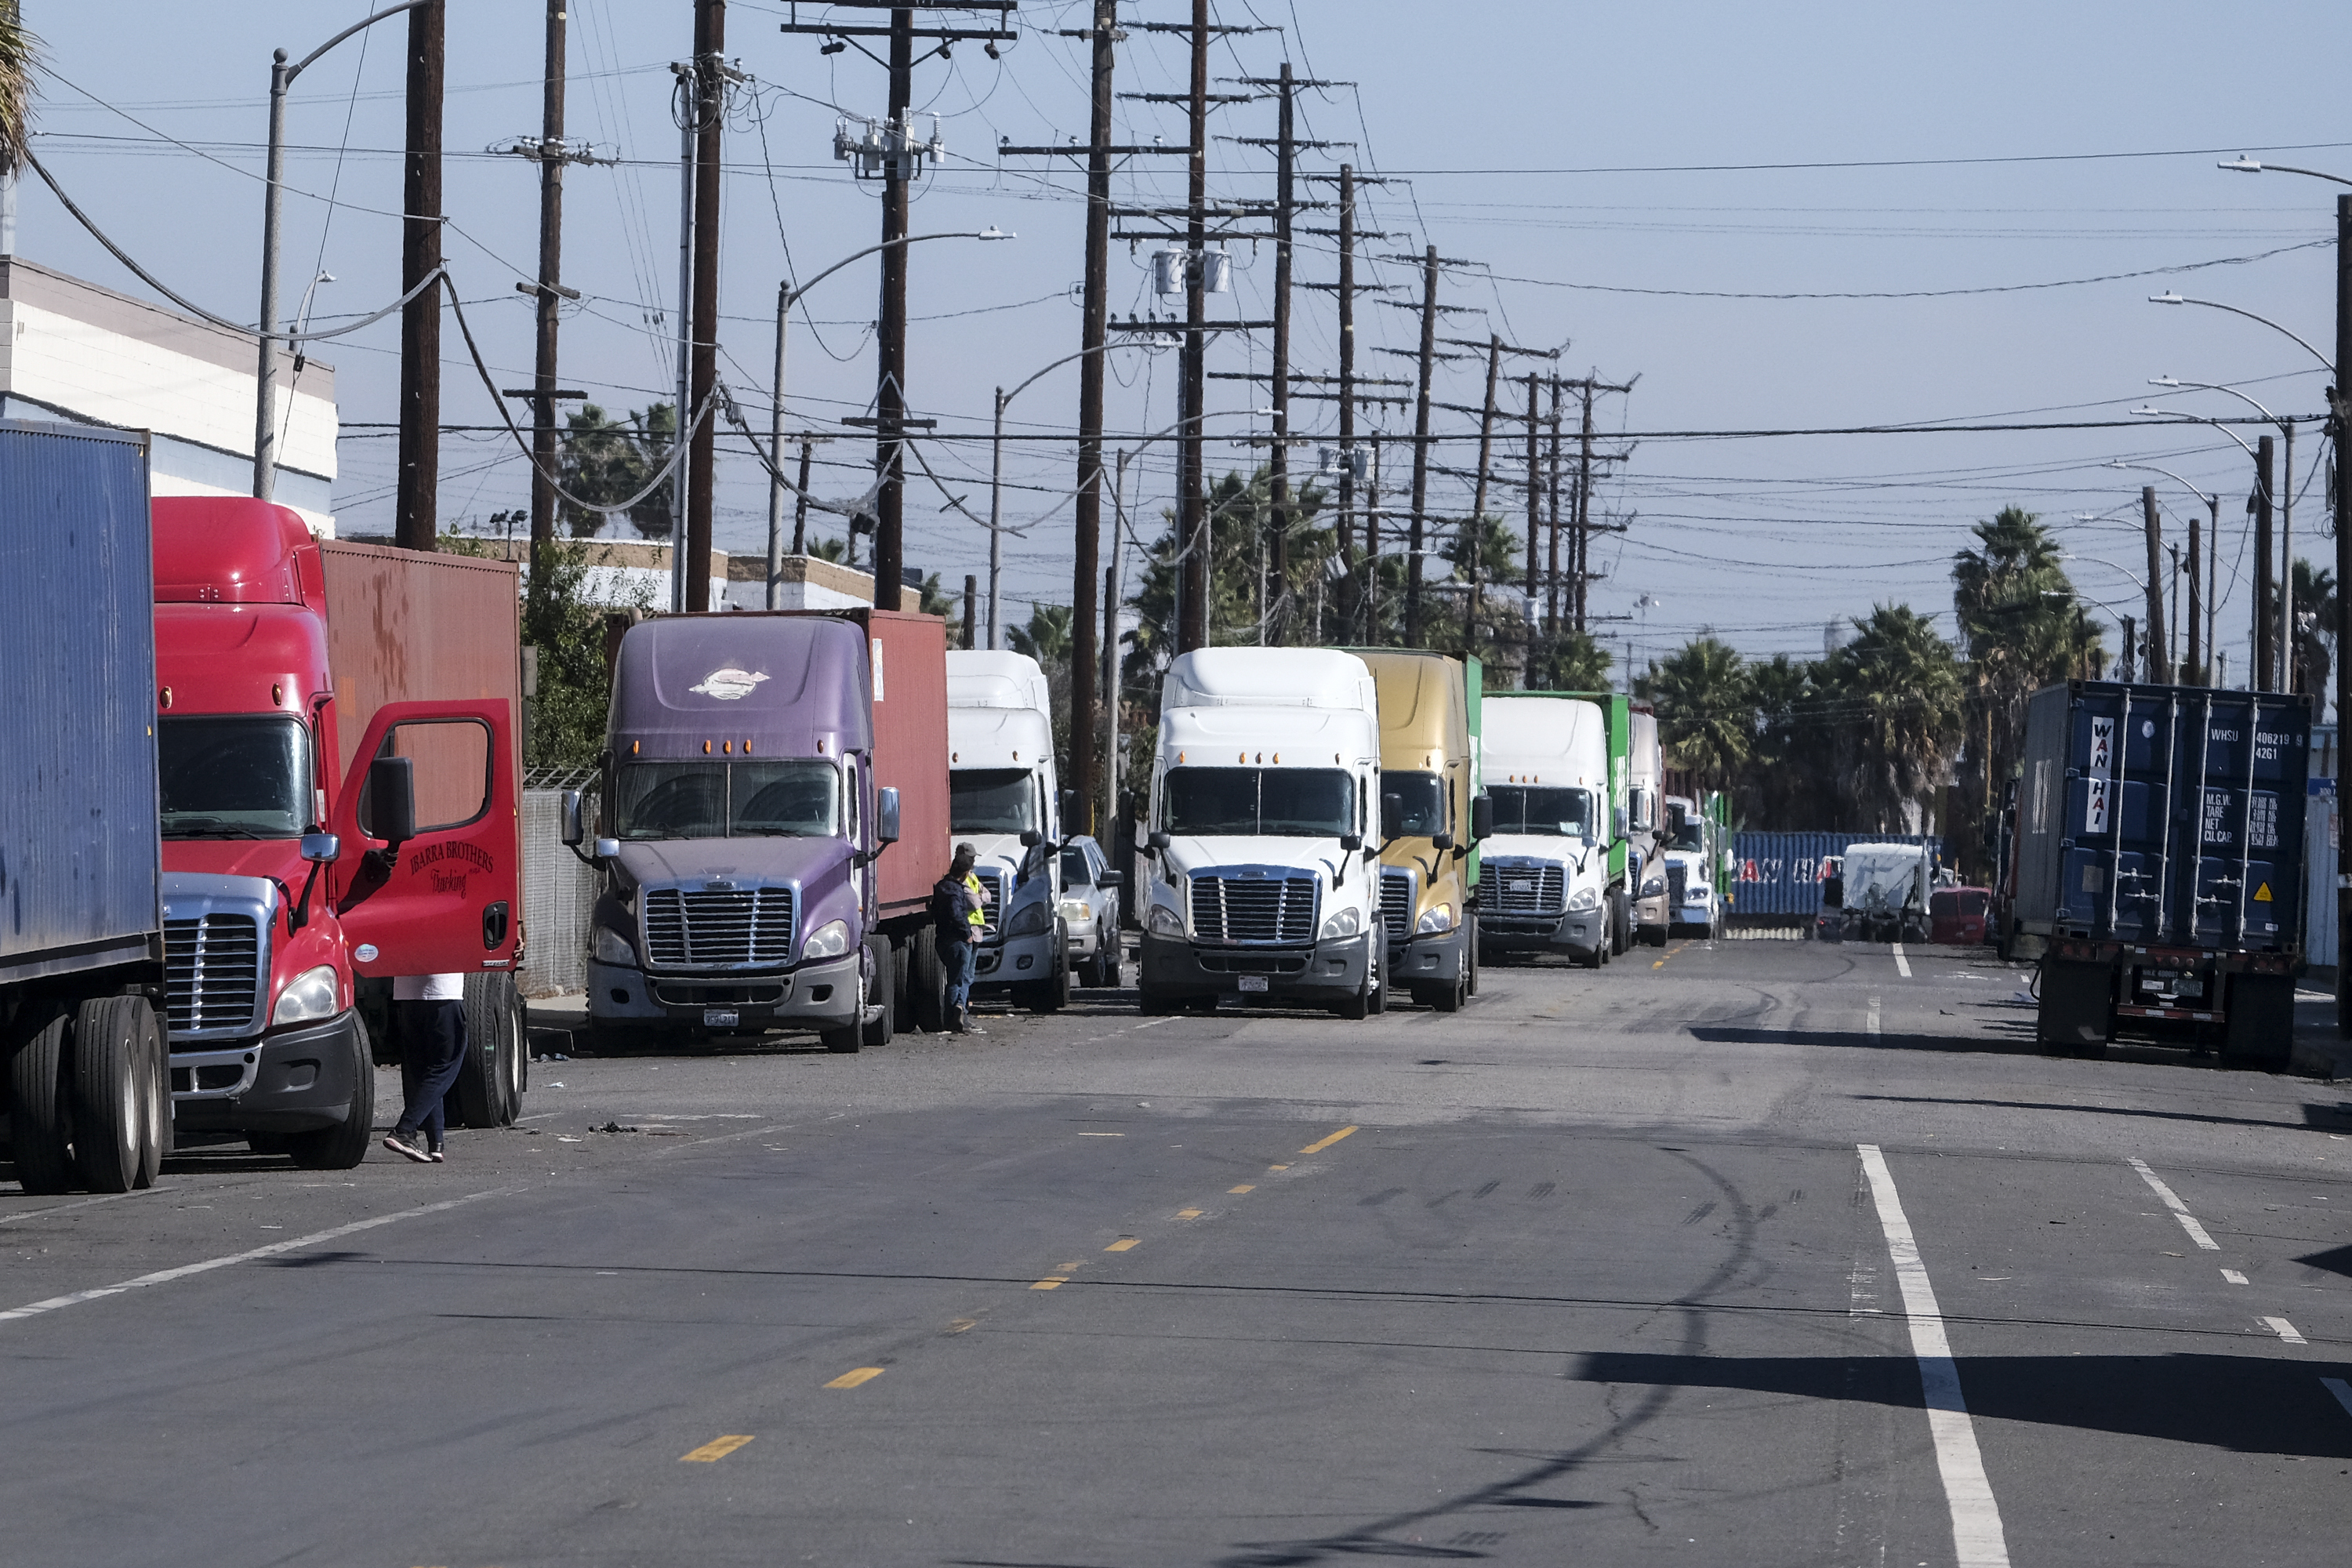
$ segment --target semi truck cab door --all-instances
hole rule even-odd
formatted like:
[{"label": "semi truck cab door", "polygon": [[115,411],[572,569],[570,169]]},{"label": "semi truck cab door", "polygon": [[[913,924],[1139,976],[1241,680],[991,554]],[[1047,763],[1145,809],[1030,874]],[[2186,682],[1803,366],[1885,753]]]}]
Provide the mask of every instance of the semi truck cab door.
[{"label": "semi truck cab door", "polygon": [[[391,703],[379,710],[363,736],[333,818],[344,849],[337,869],[336,906],[358,973],[376,977],[512,968],[520,935],[520,836],[511,717],[507,703],[492,701]],[[392,756],[411,759],[414,784],[415,837],[394,846],[372,830],[368,783],[371,763]]]}]

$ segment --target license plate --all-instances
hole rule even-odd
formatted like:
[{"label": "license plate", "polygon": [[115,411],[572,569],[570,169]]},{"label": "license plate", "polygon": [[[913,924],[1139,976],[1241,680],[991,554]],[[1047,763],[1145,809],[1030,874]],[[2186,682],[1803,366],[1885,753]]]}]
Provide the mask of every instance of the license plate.
[{"label": "license plate", "polygon": [[1269,989],[1269,981],[1265,975],[1244,974],[1238,977],[1238,990],[1244,994],[1266,993]]},{"label": "license plate", "polygon": [[1533,881],[1526,879],[1516,879],[1508,882],[1507,890],[1512,892],[1532,892],[1534,889]]},{"label": "license plate", "polygon": [[702,1018],[706,1027],[733,1027],[739,1025],[739,1013],[731,1009],[707,1009]]}]

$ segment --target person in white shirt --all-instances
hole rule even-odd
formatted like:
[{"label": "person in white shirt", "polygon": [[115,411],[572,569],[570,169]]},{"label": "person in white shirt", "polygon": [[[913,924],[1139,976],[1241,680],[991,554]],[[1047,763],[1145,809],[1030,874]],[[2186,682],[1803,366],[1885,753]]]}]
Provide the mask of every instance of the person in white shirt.
[{"label": "person in white shirt", "polygon": [[468,1043],[463,1003],[463,973],[396,977],[390,1026],[401,1055],[405,1104],[402,1118],[383,1140],[384,1147],[415,1162],[439,1163],[445,1159],[445,1098],[454,1085]]}]

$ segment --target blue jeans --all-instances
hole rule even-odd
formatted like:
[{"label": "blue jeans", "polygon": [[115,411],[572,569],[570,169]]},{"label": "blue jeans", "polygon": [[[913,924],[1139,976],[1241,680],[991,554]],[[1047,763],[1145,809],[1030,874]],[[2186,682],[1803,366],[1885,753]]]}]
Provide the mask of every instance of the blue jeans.
[{"label": "blue jeans", "polygon": [[964,941],[948,941],[938,943],[946,976],[946,1010],[950,1025],[961,1021],[968,1010],[970,993],[973,979],[975,951],[974,943]]},{"label": "blue jeans", "polygon": [[462,1001],[394,1001],[392,1005],[392,1028],[401,1051],[405,1105],[395,1130],[405,1137],[424,1132],[429,1147],[441,1147],[445,1131],[445,1099],[455,1083],[466,1054],[468,1038]]}]

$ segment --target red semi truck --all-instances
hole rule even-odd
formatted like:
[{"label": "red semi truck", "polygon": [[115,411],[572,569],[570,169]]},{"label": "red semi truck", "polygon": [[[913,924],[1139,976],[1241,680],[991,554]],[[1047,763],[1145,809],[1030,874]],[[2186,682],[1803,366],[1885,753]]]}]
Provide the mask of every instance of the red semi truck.
[{"label": "red semi truck", "polygon": [[518,721],[520,663],[516,567],[503,563],[314,540],[293,511],[251,499],[171,498],[153,502],[157,712],[171,1078],[178,1134],[241,1134],[257,1152],[287,1154],[310,1168],[347,1168],[362,1160],[373,1135],[374,1044],[363,1018],[392,976],[465,972],[472,1047],[452,1107],[466,1126],[511,1122],[526,1083],[527,1037],[514,972],[522,961]]}]

